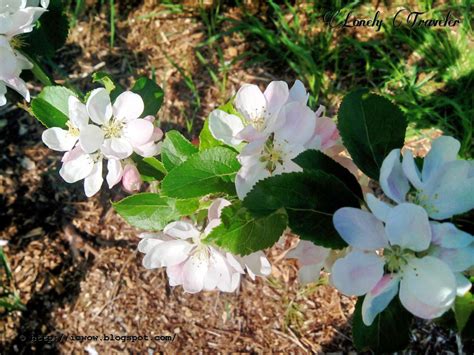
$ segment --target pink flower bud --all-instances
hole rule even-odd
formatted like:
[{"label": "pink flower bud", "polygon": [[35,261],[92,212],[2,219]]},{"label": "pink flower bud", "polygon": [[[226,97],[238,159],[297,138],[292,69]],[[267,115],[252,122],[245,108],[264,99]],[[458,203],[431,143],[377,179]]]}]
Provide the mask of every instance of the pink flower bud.
[{"label": "pink flower bud", "polygon": [[141,177],[139,172],[135,165],[131,164],[127,164],[124,168],[122,180],[122,185],[125,190],[130,193],[133,193],[139,191],[142,183]]},{"label": "pink flower bud", "polygon": [[148,121],[152,123],[155,121],[155,116],[151,115],[149,115],[143,118],[143,119]]}]

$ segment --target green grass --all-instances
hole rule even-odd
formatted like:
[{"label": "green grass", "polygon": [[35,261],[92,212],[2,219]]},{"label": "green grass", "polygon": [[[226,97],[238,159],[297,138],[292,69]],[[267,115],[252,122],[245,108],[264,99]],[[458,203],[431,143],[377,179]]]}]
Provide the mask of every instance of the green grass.
[{"label": "green grass", "polygon": [[[358,11],[366,17],[374,12],[372,5],[359,1],[346,2],[344,7],[340,1],[331,2],[315,1],[306,3],[285,1],[282,5],[270,0],[268,13],[264,17],[245,12],[240,20],[227,19],[231,27],[225,32],[214,29],[208,35],[207,46],[214,46],[226,36],[236,33],[243,37],[251,47],[247,57],[247,66],[264,66],[303,80],[311,93],[310,105],[315,107],[319,102],[329,106],[355,87],[365,86],[395,101],[405,112],[410,122],[410,134],[419,134],[419,130],[434,126],[462,141],[462,155],[468,157],[473,156],[473,123],[474,111],[472,88],[474,72],[474,61],[472,47],[472,31],[469,19],[472,10],[468,1],[460,2],[451,1],[447,5],[432,7],[430,1],[418,2],[418,9],[428,11],[429,17],[438,17],[449,8],[462,21],[456,31],[440,28],[394,28],[390,21],[386,20],[382,31],[369,39],[362,40],[353,36],[349,32],[339,33],[340,29],[332,29],[325,25],[321,18],[328,8],[341,9],[340,18],[345,17],[349,10]],[[396,11],[392,9],[383,16],[389,19]],[[203,21],[208,28],[213,28],[209,21]]]}]

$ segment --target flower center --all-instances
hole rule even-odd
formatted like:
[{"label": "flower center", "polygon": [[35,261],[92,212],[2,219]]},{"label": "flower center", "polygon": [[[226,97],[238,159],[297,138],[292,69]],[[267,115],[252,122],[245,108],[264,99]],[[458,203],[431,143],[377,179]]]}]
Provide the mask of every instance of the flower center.
[{"label": "flower center", "polygon": [[417,190],[408,194],[407,198],[408,202],[410,202],[418,205],[422,207],[426,210],[429,215],[439,212],[439,210],[438,210],[433,202],[439,198],[439,194],[433,194],[435,195],[431,197],[422,190]]},{"label": "flower center", "polygon": [[24,47],[25,43],[25,41],[20,37],[12,37],[9,42],[12,48],[16,49],[20,49],[20,48]]},{"label": "flower center", "polygon": [[123,122],[119,121],[121,120],[112,119],[112,120],[102,126],[103,132],[104,130],[104,135],[106,139],[113,138],[120,138],[122,135],[122,130],[124,126]]},{"label": "flower center", "polygon": [[409,258],[415,254],[409,250],[403,249],[399,246],[393,246],[384,250],[384,256],[386,263],[387,268],[391,273],[395,273],[400,271],[404,266],[408,264]]},{"label": "flower center", "polygon": [[260,157],[260,161],[266,164],[265,168],[271,173],[273,173],[278,165],[278,164],[283,165],[283,155],[282,151],[276,148],[274,144],[274,134],[272,133],[266,142],[264,148],[262,156]]},{"label": "flower center", "polygon": [[71,136],[75,137],[79,137],[80,133],[79,129],[70,121],[68,121],[67,120],[66,125],[68,128],[68,132]]}]

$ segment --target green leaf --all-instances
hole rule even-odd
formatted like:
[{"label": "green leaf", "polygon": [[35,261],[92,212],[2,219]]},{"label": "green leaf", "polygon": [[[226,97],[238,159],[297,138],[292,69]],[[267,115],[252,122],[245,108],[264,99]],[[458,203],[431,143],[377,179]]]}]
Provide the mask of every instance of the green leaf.
[{"label": "green leaf", "polygon": [[93,82],[95,83],[97,82],[103,85],[107,91],[110,95],[112,103],[113,102],[114,102],[117,97],[123,92],[125,91],[123,87],[120,85],[115,83],[112,77],[112,76],[107,73],[103,72],[97,72],[92,75]]},{"label": "green leaf", "polygon": [[139,94],[142,98],[144,102],[145,106],[142,118],[149,115],[156,116],[163,102],[164,93],[161,87],[152,80],[145,77],[140,77],[135,83],[131,90],[133,92]]},{"label": "green leaf", "polygon": [[201,151],[214,147],[224,146],[224,143],[221,142],[215,138],[214,137],[211,132],[209,128],[209,119],[206,119],[204,123],[203,129],[201,131],[199,137],[199,150]]},{"label": "green leaf", "polygon": [[401,304],[397,296],[395,297],[385,310],[378,315],[374,320],[371,326],[367,326],[363,323],[361,310],[363,301],[363,297],[359,297],[357,301],[353,318],[352,327],[353,339],[354,345],[358,351],[367,351],[371,350],[376,353],[390,353],[403,350],[409,345],[410,335],[410,328],[412,316]]},{"label": "green leaf", "polygon": [[284,210],[280,209],[266,216],[260,217],[254,217],[246,208],[242,207],[241,202],[227,207],[222,210],[221,219],[222,223],[211,231],[205,241],[211,241],[234,254],[245,255],[270,247],[277,242],[287,226],[287,217]]},{"label": "green leaf", "polygon": [[235,176],[240,166],[236,158],[237,153],[229,149],[222,147],[214,147],[195,154],[190,157],[180,165],[171,170],[162,182],[162,192],[169,197],[183,198],[200,197],[212,193],[226,193],[231,195],[235,195],[235,186],[234,182]]},{"label": "green leaf", "polygon": [[474,311],[474,298],[471,292],[467,292],[464,296],[460,297],[456,297],[454,308],[454,312],[457,328],[459,333],[462,333],[465,327]]},{"label": "green leaf", "polygon": [[131,157],[135,163],[143,181],[150,182],[155,181],[162,180],[167,173],[167,171],[161,162],[157,158],[153,157],[144,158],[135,154]]},{"label": "green leaf", "polygon": [[385,98],[374,94],[370,94],[367,89],[360,89],[347,94],[341,104],[338,114],[338,127],[344,143],[356,165],[368,176],[373,179],[378,180],[381,166],[384,159],[389,154],[391,150],[403,147],[407,125],[406,119],[400,109]]},{"label": "green leaf", "polygon": [[63,1],[59,0],[51,0],[47,11],[42,14],[35,26],[35,29],[30,33],[23,35],[21,39],[22,43],[22,50],[33,57],[38,56],[42,56],[52,58],[55,54],[55,52],[65,44],[69,31],[69,21],[64,8]]},{"label": "green leaf", "polygon": [[363,195],[361,187],[356,178],[351,172],[331,158],[319,151],[315,150],[307,150],[296,157],[293,161],[297,163],[306,172],[315,172],[319,170],[331,174],[345,185],[348,189],[354,193],[357,198],[363,199]]},{"label": "green leaf", "polygon": [[172,131],[166,132],[166,135],[162,145],[161,156],[163,164],[167,171],[171,171],[171,170],[185,161],[192,155],[198,152],[198,148],[197,148],[177,131]]},{"label": "green leaf", "polygon": [[31,106],[34,116],[44,125],[48,128],[53,127],[58,127],[65,128],[68,120],[68,100],[70,96],[76,96],[73,92],[66,88],[59,86],[49,86],[44,88],[36,98],[32,100]]},{"label": "green leaf", "polygon": [[243,204],[256,216],[262,216],[267,215],[281,208],[285,208],[288,216],[289,227],[303,239],[309,240],[320,246],[336,249],[342,248],[347,245],[334,228],[332,221],[332,217],[335,211],[343,207],[360,207],[357,197],[334,175],[318,170],[301,173],[288,173],[271,177],[258,182],[245,198]]},{"label": "green leaf", "polygon": [[180,201],[172,198],[163,197],[157,194],[151,193],[140,193],[128,197],[114,204],[113,205],[119,215],[123,217],[128,223],[135,227],[146,230],[161,230],[170,222],[178,219],[182,216],[189,215],[199,208],[199,202],[197,199],[183,200]]}]

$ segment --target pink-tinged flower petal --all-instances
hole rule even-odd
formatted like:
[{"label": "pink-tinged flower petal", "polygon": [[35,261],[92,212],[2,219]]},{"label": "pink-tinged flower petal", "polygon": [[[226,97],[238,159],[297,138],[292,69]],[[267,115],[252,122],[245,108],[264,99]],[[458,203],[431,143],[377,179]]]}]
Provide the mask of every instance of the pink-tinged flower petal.
[{"label": "pink-tinged flower petal", "polygon": [[73,136],[66,130],[62,129],[58,127],[54,127],[46,130],[42,133],[42,140],[47,147],[53,150],[60,151],[68,151],[72,149],[76,143],[78,138]]},{"label": "pink-tinged flower petal", "polygon": [[153,134],[151,138],[151,141],[154,142],[158,141],[162,139],[164,134],[162,130],[158,127],[154,127]]},{"label": "pink-tinged flower petal", "polygon": [[120,120],[126,121],[130,121],[136,119],[140,117],[144,110],[144,104],[143,100],[140,95],[137,94],[130,91],[125,91],[117,97],[114,103],[113,108],[113,113],[115,117]]},{"label": "pink-tinged flower petal", "polygon": [[133,119],[128,122],[125,127],[124,132],[125,136],[134,147],[143,145],[151,141],[151,139],[154,133],[154,127],[152,123],[146,120],[142,119]]},{"label": "pink-tinged flower petal", "polygon": [[400,278],[396,275],[388,274],[383,277],[371,291],[366,294],[362,306],[362,318],[365,325],[370,326],[373,322],[376,316],[386,308],[397,294]]},{"label": "pink-tinged flower petal", "polygon": [[453,272],[461,272],[470,269],[474,264],[474,243],[469,246],[457,249],[435,248],[430,255],[434,256],[443,261],[448,265]]},{"label": "pink-tinged flower petal", "polygon": [[84,152],[88,153],[92,153],[96,151],[100,148],[104,141],[104,133],[98,126],[90,124],[85,126],[80,130],[79,141],[80,145]]},{"label": "pink-tinged flower petal", "polygon": [[87,197],[91,197],[97,193],[100,189],[102,185],[103,181],[102,172],[103,165],[102,160],[101,158],[99,161],[95,163],[91,172],[84,180],[84,185],[85,193]]},{"label": "pink-tinged flower petal", "polygon": [[162,243],[158,243],[150,252],[148,252],[143,260],[143,264],[145,268],[150,269],[160,267],[166,267],[176,265],[181,263],[185,261],[189,256],[190,251],[195,247],[186,241],[182,240],[172,240],[170,241],[166,241]]},{"label": "pink-tinged flower petal", "polygon": [[275,139],[282,141],[286,141],[290,143],[296,143],[304,146],[312,137],[316,127],[316,122],[315,113],[308,107],[298,102],[293,102],[286,105],[282,108],[282,112],[284,112],[285,121],[283,126],[279,128],[277,132],[275,132]]},{"label": "pink-tinged flower petal", "polygon": [[414,159],[413,155],[411,151],[407,151],[403,154],[402,167],[403,171],[405,175],[411,183],[416,189],[423,189],[423,184],[421,181],[421,175]]},{"label": "pink-tinged flower petal", "polygon": [[445,223],[431,222],[432,238],[432,243],[445,248],[462,248],[467,246],[474,242],[474,238],[469,234],[457,228],[454,224],[450,223]]},{"label": "pink-tinged flower petal", "polygon": [[61,162],[65,163],[73,160],[84,154],[83,150],[79,147],[81,146],[76,145],[71,151],[66,152],[63,156],[61,160]]},{"label": "pink-tinged flower petal", "polygon": [[422,258],[413,258],[409,260],[407,265],[402,269],[403,276],[400,282],[400,299],[405,308],[416,316],[426,319],[431,319],[440,316],[452,306],[456,296],[456,289],[457,287],[455,277],[447,264],[436,258],[430,256],[426,256]]},{"label": "pink-tinged flower petal", "polygon": [[387,217],[385,228],[386,234],[391,245],[397,245],[415,251],[422,251],[427,250],[431,242],[431,229],[427,213],[422,207],[409,203],[402,203],[391,209]]},{"label": "pink-tinged flower petal", "polygon": [[107,168],[108,174],[107,172],[106,180],[110,189],[114,186],[121,181],[123,173],[123,168],[121,163],[120,160],[113,159],[109,159],[107,163]]},{"label": "pink-tinged flower petal", "polygon": [[309,93],[307,93],[303,83],[299,80],[296,80],[291,88],[289,92],[289,95],[288,102],[295,101],[299,102],[305,105],[307,104]]},{"label": "pink-tinged flower petal", "polygon": [[137,168],[134,164],[128,164],[124,167],[123,171],[122,180],[122,185],[125,190],[130,193],[133,193],[139,191],[141,187],[142,181],[142,180],[141,176]]},{"label": "pink-tinged flower petal", "polygon": [[227,252],[226,255],[226,259],[228,264],[237,272],[241,274],[244,274],[245,272],[244,267],[245,269],[245,265],[242,265],[241,261],[239,260],[241,259],[239,256],[231,254],[232,253]]},{"label": "pink-tinged flower petal", "polygon": [[269,84],[263,94],[265,96],[267,103],[267,115],[270,116],[277,114],[280,108],[287,102],[289,95],[289,91],[287,83],[283,81],[273,81],[269,83]]},{"label": "pink-tinged flower petal", "polygon": [[334,121],[329,118],[325,117],[317,117],[316,120],[315,129],[314,133],[312,137],[306,145],[307,149],[315,149],[324,151],[332,147],[338,142],[340,137],[339,132],[336,125]]},{"label": "pink-tinged flower petal", "polygon": [[183,271],[183,287],[185,292],[192,293],[196,293],[202,291],[204,287],[204,282],[209,265],[208,262],[204,261],[197,254],[193,254],[184,264]]},{"label": "pink-tinged flower petal", "polygon": [[286,255],[286,258],[293,258],[298,259],[300,265],[306,265],[319,264],[324,263],[329,254],[330,250],[326,248],[316,245],[312,242],[305,240],[300,239],[296,247],[288,252]]},{"label": "pink-tinged flower petal", "polygon": [[460,297],[464,296],[471,288],[472,284],[469,279],[465,277],[462,273],[455,273],[456,284],[457,286],[456,295]]},{"label": "pink-tinged flower petal", "polygon": [[442,136],[432,141],[432,146],[425,158],[423,164],[422,177],[423,181],[427,182],[430,178],[434,176],[439,170],[443,168],[443,165],[449,162],[456,160],[459,150],[461,146],[460,142],[453,138],[448,136]]},{"label": "pink-tinged flower petal", "polygon": [[256,141],[265,140],[267,136],[267,134],[262,132],[257,131],[252,125],[247,125],[247,126],[237,133],[235,137],[240,140],[243,140],[248,142],[252,142]]},{"label": "pink-tinged flower petal", "polygon": [[90,156],[86,154],[81,151],[80,152],[76,150],[73,157],[70,157],[65,161],[60,170],[60,175],[65,181],[69,183],[73,183],[83,179],[90,175],[94,167],[94,162]]},{"label": "pink-tinged flower petal", "polygon": [[400,149],[393,149],[390,153],[384,160],[380,172],[380,184],[385,194],[394,201],[398,203],[404,202],[407,194],[410,188],[408,180],[405,176],[400,159]]},{"label": "pink-tinged flower petal", "polygon": [[359,251],[352,251],[343,258],[337,260],[332,267],[331,280],[333,285],[342,293],[349,296],[361,296],[373,289],[383,276],[384,270],[384,263],[383,259],[374,253],[367,253]]},{"label": "pink-tinged flower petal", "polygon": [[282,164],[277,165],[275,169],[272,174],[273,175],[277,175],[285,173],[300,172],[304,171],[301,167],[294,162],[290,160],[284,160]]},{"label": "pink-tinged flower petal", "polygon": [[366,201],[368,206],[370,210],[377,218],[378,219],[384,222],[386,222],[388,215],[392,208],[390,205],[376,198],[373,194],[369,193],[367,194],[366,195]]},{"label": "pink-tinged flower petal", "polygon": [[374,250],[388,246],[387,240],[384,228],[383,223],[370,213],[359,209],[348,207],[337,210],[333,216],[333,224],[340,235],[349,245],[362,250]]},{"label": "pink-tinged flower petal", "polygon": [[81,129],[87,125],[89,120],[89,117],[86,106],[74,96],[70,96],[68,100],[68,110],[69,118],[75,127]]},{"label": "pink-tinged flower petal", "polygon": [[162,146],[162,142],[155,143],[151,142],[140,146],[134,147],[134,151],[139,155],[146,158],[149,157],[153,157],[159,154],[160,154]]},{"label": "pink-tinged flower petal", "polygon": [[242,140],[237,138],[237,134],[244,129],[244,125],[242,121],[239,117],[225,112],[219,109],[212,111],[209,117],[209,129],[211,133],[216,139],[221,141],[228,145],[232,146],[236,146],[242,142]]},{"label": "pink-tinged flower petal", "polygon": [[129,157],[133,152],[133,148],[126,138],[111,138],[109,139],[105,139],[101,147],[102,153],[109,159],[124,159]]},{"label": "pink-tinged flower petal", "polygon": [[231,204],[228,200],[221,198],[216,198],[212,203],[209,208],[208,211],[208,220],[210,221],[214,219],[220,219],[222,209],[230,205]]},{"label": "pink-tinged flower petal", "polygon": [[235,108],[242,114],[244,118],[251,121],[256,120],[264,116],[267,104],[266,98],[257,86],[252,84],[244,84],[239,90],[236,95],[234,102]]},{"label": "pink-tinged flower petal", "polygon": [[175,238],[182,239],[187,239],[198,238],[201,234],[191,223],[183,221],[177,221],[168,224],[163,230],[164,234],[168,235]]},{"label": "pink-tinged flower petal", "polygon": [[183,262],[183,263],[167,267],[166,270],[170,286],[175,286],[182,285],[183,283],[183,271],[185,262]]},{"label": "pink-tinged flower petal", "polygon": [[112,106],[108,92],[103,88],[98,88],[91,92],[87,101],[86,106],[89,115],[93,122],[100,125],[107,123],[111,119],[112,115]]}]

